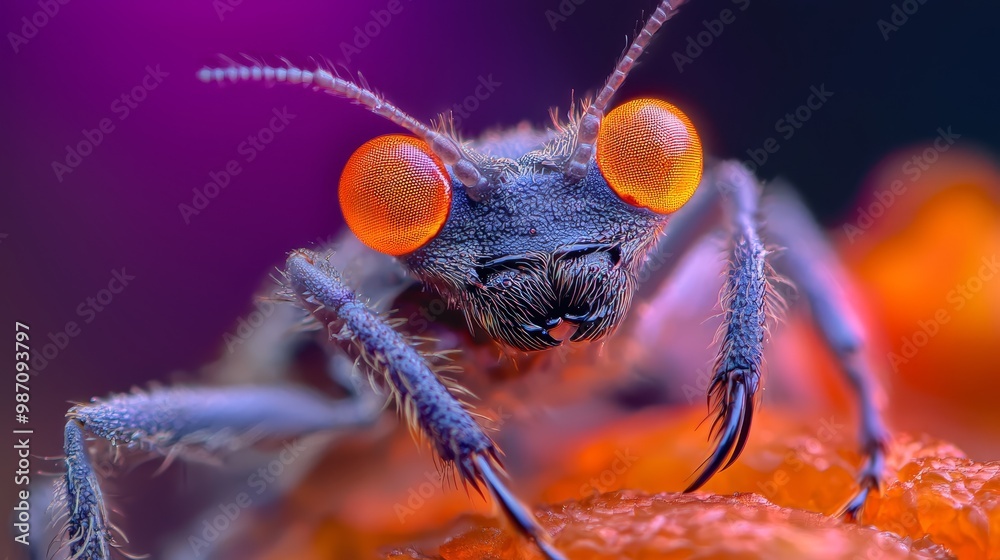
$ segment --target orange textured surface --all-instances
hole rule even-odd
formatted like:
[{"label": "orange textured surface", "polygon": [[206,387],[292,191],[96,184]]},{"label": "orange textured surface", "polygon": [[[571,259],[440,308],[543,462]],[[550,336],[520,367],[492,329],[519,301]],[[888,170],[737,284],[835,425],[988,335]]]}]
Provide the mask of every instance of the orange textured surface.
[{"label": "orange textured surface", "polygon": [[[539,511],[541,522],[555,536],[554,544],[572,560],[636,559],[653,558],[669,559],[794,558],[832,559],[849,558],[950,558],[946,549],[925,540],[913,541],[871,528],[841,522],[818,514],[777,507],[757,495],[747,494],[730,496],[694,495],[670,493],[653,495],[627,491],[604,494]],[[425,557],[446,560],[479,560],[486,558],[533,560],[540,556],[503,531],[487,524],[472,529],[442,545],[438,556]],[[419,553],[390,553],[389,558],[421,558]]]},{"label": "orange textured surface", "polygon": [[923,457],[907,464],[898,472],[898,478],[889,484],[883,494],[870,500],[864,516],[864,521],[905,536],[920,537],[926,534],[936,542],[946,546],[960,558],[1000,558],[1000,462],[979,463],[966,459],[951,457]]},{"label": "orange textured surface", "polygon": [[[833,513],[848,499],[860,458],[854,448],[854,428],[846,415],[806,419],[765,407],[755,419],[753,436],[740,460],[708,481],[703,491],[713,493],[756,492],[778,505]],[[554,502],[621,488],[641,488],[649,492],[680,491],[689,482],[694,471],[710,452],[706,425],[696,429],[706,415],[704,407],[694,406],[683,410],[651,411],[628,417],[595,434],[578,448],[569,450],[555,472],[559,472],[542,496],[545,501]]]},{"label": "orange textured surface", "polygon": [[[1000,558],[1000,463],[978,463],[963,457],[961,451],[950,444],[926,437],[897,436],[889,451],[885,493],[869,498],[860,526],[808,511],[817,503],[837,504],[845,500],[853,484],[851,476],[840,476],[850,463],[843,458],[855,455],[830,441],[802,439],[795,428],[773,434],[765,427],[757,432],[767,441],[747,450],[747,462],[756,466],[726,470],[712,481],[720,495],[663,493],[650,495],[634,490],[594,493],[539,510],[539,518],[554,537],[556,546],[574,559],[607,558],[749,558],[804,557],[815,558],[870,557],[878,551],[887,559],[918,553],[916,557]],[[470,529],[467,521],[456,521],[453,538],[420,551],[447,560],[482,558],[536,559],[533,549],[494,518],[476,517]],[[645,450],[634,465],[646,462],[644,469],[620,476],[625,486],[657,486],[679,474],[677,467]],[[758,467],[763,459],[779,450],[778,440],[790,441],[803,466],[793,475],[778,475],[791,464],[785,459],[770,470]],[[773,500],[788,507],[776,506],[759,494],[732,493],[735,486],[771,493]],[[621,423],[619,435],[635,431],[636,424]],[[614,451],[608,448],[603,458],[613,462]],[[568,480],[587,476],[581,472],[562,477]],[[582,453],[598,453],[594,443]]]}]

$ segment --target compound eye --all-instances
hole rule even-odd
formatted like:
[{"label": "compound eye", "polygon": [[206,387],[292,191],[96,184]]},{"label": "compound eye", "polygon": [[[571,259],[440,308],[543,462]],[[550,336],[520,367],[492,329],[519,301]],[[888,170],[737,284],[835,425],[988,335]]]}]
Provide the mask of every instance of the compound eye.
[{"label": "compound eye", "polygon": [[395,256],[403,255],[417,250],[437,235],[448,217],[452,198],[451,181],[441,160],[432,153],[428,145],[420,139],[402,135],[387,135],[370,140],[355,151],[348,161],[342,173],[339,185],[339,198],[346,224],[364,244],[380,252]]},{"label": "compound eye", "polygon": [[618,106],[603,118],[598,136],[596,154],[597,164],[604,178],[619,197],[631,205],[647,208],[662,215],[676,211],[690,199],[700,182],[703,166],[703,156],[700,140],[691,122],[680,110],[668,103],[654,99],[638,99]]}]

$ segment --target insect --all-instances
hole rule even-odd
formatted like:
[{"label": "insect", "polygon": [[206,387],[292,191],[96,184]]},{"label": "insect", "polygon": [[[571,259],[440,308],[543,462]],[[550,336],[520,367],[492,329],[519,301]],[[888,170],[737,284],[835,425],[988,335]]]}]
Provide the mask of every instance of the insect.
[{"label": "insect", "polygon": [[[405,270],[410,278],[463,314],[470,330],[513,352],[535,353],[572,344],[604,341],[627,321],[639,281],[653,252],[682,256],[711,229],[722,227],[730,231],[720,347],[708,393],[715,420],[715,447],[688,488],[691,492],[738,459],[748,440],[761,387],[761,367],[769,317],[781,304],[773,288],[779,273],[795,284],[812,309],[817,328],[835,354],[860,403],[864,464],[859,473],[860,489],[844,508],[844,515],[854,517],[880,480],[886,432],[874,401],[871,374],[859,351],[863,341],[850,324],[848,304],[839,295],[823,238],[801,206],[788,193],[777,193],[767,205],[759,205],[760,189],[752,174],[735,162],[705,165],[697,130],[680,109],[659,99],[635,99],[613,106],[614,96],[648,43],[682,2],[661,1],[597,94],[549,130],[515,129],[463,143],[446,116],[436,127],[417,121],[362,83],[343,78],[325,65],[308,68],[244,60],[202,69],[197,76],[205,82],[258,82],[299,84],[356,102],[408,132],[375,138],[357,149],[342,172],[338,193],[346,223],[359,241]],[[386,388],[413,431],[427,440],[440,462],[471,488],[491,494],[511,523],[549,559],[563,558],[528,507],[508,488],[498,447],[463,399],[467,392],[442,364],[442,352],[407,334],[406,325],[378,313],[359,293],[386,279],[390,265],[374,268],[348,281],[324,252],[298,248],[287,257],[279,295],[307,321],[303,336],[317,336],[331,363],[344,354],[356,358],[356,368]],[[114,396],[71,408],[65,430],[65,476],[61,482],[67,513],[64,535],[72,558],[109,558],[114,541],[99,483],[86,446],[87,435],[125,446],[151,447],[175,456],[199,447],[218,452],[266,438],[281,438],[364,425],[373,413],[363,399],[334,401],[303,387],[165,388]],[[769,240],[785,248],[785,256],[772,265],[759,228],[760,214],[769,217]],[[667,283],[679,264],[677,258],[651,272],[648,283]],[[385,290],[395,297],[404,289],[401,279]]]}]

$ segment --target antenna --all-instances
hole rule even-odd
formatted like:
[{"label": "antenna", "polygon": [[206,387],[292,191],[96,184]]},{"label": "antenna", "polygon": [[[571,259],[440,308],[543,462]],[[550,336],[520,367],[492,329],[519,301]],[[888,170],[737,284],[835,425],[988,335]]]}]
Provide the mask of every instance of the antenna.
[{"label": "antenna", "polygon": [[318,65],[315,70],[305,70],[284,60],[282,66],[272,66],[249,59],[245,65],[226,58],[227,64],[217,67],[204,67],[198,73],[198,78],[204,82],[230,82],[253,81],[277,83],[303,84],[339,97],[352,100],[409,131],[428,144],[435,155],[452,168],[457,178],[475,195],[486,191],[489,181],[466,154],[471,149],[461,147],[451,138],[432,129],[387,101],[380,95],[368,87],[340,77],[335,72]]},{"label": "antenna", "polygon": [[654,35],[664,22],[677,14],[677,8],[686,0],[662,0],[654,12],[650,16],[642,29],[632,42],[630,47],[622,56],[602,89],[581,118],[577,126],[574,150],[566,162],[564,172],[567,177],[574,180],[582,180],[586,174],[588,166],[594,155],[601,121],[612,98]]}]

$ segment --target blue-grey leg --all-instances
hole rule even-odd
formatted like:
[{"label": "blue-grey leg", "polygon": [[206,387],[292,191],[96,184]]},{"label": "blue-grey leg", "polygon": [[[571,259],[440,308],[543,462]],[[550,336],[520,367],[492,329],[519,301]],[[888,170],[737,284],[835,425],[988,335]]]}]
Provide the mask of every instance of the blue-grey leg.
[{"label": "blue-grey leg", "polygon": [[766,259],[769,252],[760,240],[757,221],[759,187],[753,176],[737,162],[723,162],[712,170],[708,194],[720,201],[728,215],[723,222],[731,225],[728,252],[730,259],[721,298],[723,320],[719,334],[721,346],[713,368],[713,375],[709,388],[709,405],[716,417],[712,427],[715,448],[698,475],[685,491],[693,491],[700,487],[716,473],[728,467],[740,456],[748,439],[761,382],[761,368],[768,321],[782,304],[780,296],[773,289],[775,275]]},{"label": "blue-grey leg", "polygon": [[85,444],[87,434],[105,439],[113,446],[140,447],[159,451],[171,458],[195,450],[212,453],[232,451],[264,439],[296,437],[314,432],[369,425],[379,410],[370,401],[362,399],[331,401],[307,389],[288,386],[249,386],[217,388],[169,388],[118,395],[70,408],[64,434],[64,445],[66,474],[59,484],[59,495],[65,502],[68,512],[64,533],[71,559],[106,560],[116,545],[98,480]]},{"label": "blue-grey leg", "polygon": [[[871,489],[877,489],[883,466],[887,433],[874,397],[874,375],[861,353],[864,339],[849,302],[839,287],[847,281],[835,255],[807,210],[789,189],[772,189],[759,211],[760,187],[752,174],[737,162],[724,162],[711,166],[695,198],[669,223],[664,241],[658,246],[659,253],[651,257],[656,268],[650,290],[669,279],[681,257],[702,238],[722,225],[731,228],[727,253],[731,256],[722,294],[723,322],[719,335],[722,342],[709,391],[709,403],[717,415],[713,429],[716,447],[688,491],[695,490],[738,458],[746,443],[760,386],[762,354],[769,319],[785,305],[773,288],[775,282],[786,281],[794,285],[812,309],[813,323],[839,361],[839,366],[858,398],[861,416],[861,444],[867,460],[859,475],[860,489],[843,510],[844,516],[855,519]],[[774,263],[779,276],[768,262],[769,249],[760,241],[758,214],[767,220],[768,239],[784,249]]]},{"label": "blue-grey leg", "polygon": [[[274,291],[279,288],[273,278],[268,278],[251,310],[238,319],[223,337],[224,351],[218,360],[200,369],[199,376],[212,384],[227,385],[255,383],[284,383],[300,371],[299,352],[317,338],[317,332],[303,328],[301,309],[294,305],[282,305]],[[349,271],[348,284],[361,287],[361,296],[373,302],[377,311],[388,311],[397,297],[415,281],[406,276],[400,264],[390,257],[377,253],[363,245],[348,231],[331,242],[324,241],[316,246],[317,252],[330,255],[329,262],[340,271]],[[343,350],[325,345],[330,356],[343,355]],[[332,374],[339,371],[327,368]],[[334,379],[340,385],[343,379]]]},{"label": "blue-grey leg", "polygon": [[788,249],[774,265],[796,285],[799,293],[808,302],[813,323],[838,361],[841,370],[857,396],[860,415],[860,443],[866,458],[859,475],[859,490],[841,511],[849,519],[856,519],[871,491],[878,491],[884,467],[888,433],[875,398],[876,378],[863,352],[865,337],[855,313],[841,286],[846,285],[847,275],[841,267],[837,256],[810,215],[808,210],[790,188],[776,185],[765,202],[765,215],[769,217],[768,231],[774,241]]},{"label": "blue-grey leg", "polygon": [[292,253],[286,263],[285,275],[290,284],[291,292],[320,324],[327,328],[331,340],[359,357],[359,362],[368,368],[370,374],[382,377],[411,428],[426,437],[446,466],[454,466],[462,480],[477,490],[483,485],[490,491],[520,532],[532,540],[549,559],[563,559],[562,555],[552,547],[549,536],[540,526],[531,512],[512,495],[502,480],[498,448],[473,417],[468,408],[456,395],[463,393],[460,387],[446,385],[431,368],[426,358],[384,319],[370,309],[343,281],[338,272],[317,253],[301,250]]}]

